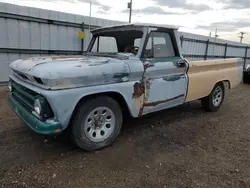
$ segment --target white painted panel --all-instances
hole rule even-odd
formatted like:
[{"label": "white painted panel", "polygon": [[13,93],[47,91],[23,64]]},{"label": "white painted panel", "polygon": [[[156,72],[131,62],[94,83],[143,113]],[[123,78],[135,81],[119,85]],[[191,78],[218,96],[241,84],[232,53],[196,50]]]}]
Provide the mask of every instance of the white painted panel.
[{"label": "white painted panel", "polygon": [[39,9],[39,17],[45,19],[49,19],[49,10],[41,9]]},{"label": "white painted panel", "polygon": [[12,48],[18,48],[19,46],[19,34],[18,29],[19,31],[18,25],[18,21],[16,20],[10,19],[6,19],[7,23],[8,40],[8,45],[5,47]]},{"label": "white painted panel", "polygon": [[67,21],[70,22],[75,23],[76,19],[76,15],[72,14],[67,14]]},{"label": "white painted panel", "polygon": [[250,57],[250,48],[248,48],[247,53],[247,57]]},{"label": "white painted panel", "polygon": [[83,20],[82,16],[78,15],[76,15],[76,16],[75,20],[76,18],[75,22],[78,23],[82,23],[83,21]]},{"label": "white painted panel", "polygon": [[55,11],[49,11],[49,19],[54,20],[58,20],[59,16],[59,13]]},{"label": "white painted panel", "polygon": [[216,45],[212,44],[209,44],[208,51],[208,55],[220,56],[224,56],[225,50],[225,46],[221,46],[214,44]]},{"label": "white painted panel", "polygon": [[68,27],[67,28],[67,44],[66,46],[67,50],[78,50],[73,46],[75,46],[74,43],[76,42],[75,38],[76,40],[77,38],[79,42],[81,40],[79,39],[78,39],[77,34],[76,30],[74,29],[76,28]]},{"label": "white painted panel", "polygon": [[6,3],[5,6],[5,11],[9,13],[16,14],[18,11],[18,6],[13,4],[10,4]]},{"label": "white painted panel", "polygon": [[5,3],[0,3],[0,11],[2,12],[6,12],[5,6],[6,8]]},{"label": "white painted panel", "polygon": [[48,50],[50,45],[50,40],[49,42],[50,38],[49,25],[47,24],[40,24],[41,30],[41,49],[45,49]]},{"label": "white painted panel", "polygon": [[58,49],[58,26],[54,25],[49,25],[50,31],[50,40],[49,38],[50,42],[50,49],[53,50]]},{"label": "white painted panel", "polygon": [[8,56],[9,63],[10,63],[18,59],[20,59],[20,54],[12,53],[7,54]]},{"label": "white painted panel", "polygon": [[[8,80],[10,70],[9,69],[9,64],[0,63],[0,70],[4,70],[5,71],[1,71],[0,78],[0,82],[7,82]],[[0,59],[1,61],[1,56]]]},{"label": "white painted panel", "polygon": [[[7,54],[8,53],[0,53],[0,64],[9,64],[9,58]],[[0,70],[1,70],[1,69],[0,68]]]},{"label": "white painted panel", "polygon": [[20,54],[20,58],[22,59],[26,59],[30,57],[30,55],[28,54]]},{"label": "white painted panel", "polygon": [[31,48],[30,35],[30,27],[29,22],[25,21],[19,21],[19,41],[20,39],[19,45],[20,43],[19,47],[22,49],[29,49]]},{"label": "white painted panel", "polygon": [[18,6],[18,11],[17,12],[18,14],[28,16],[29,14],[29,7],[22,6]]},{"label": "white painted panel", "polygon": [[74,50],[76,51],[80,51],[81,47],[81,41],[77,36],[78,32],[82,30],[81,29],[75,28],[74,29],[74,40],[73,38],[74,44]]},{"label": "white painted panel", "polygon": [[2,18],[0,18],[0,32],[1,30],[0,39],[0,47],[4,48],[8,47],[8,33],[7,28],[6,19]]},{"label": "white painted panel", "polygon": [[68,17],[67,13],[59,12],[59,20],[62,21],[66,21],[67,23]]},{"label": "white painted panel", "polygon": [[40,24],[34,22],[30,22],[31,32],[30,30],[31,42],[31,48],[34,49],[40,49],[41,45],[41,29]]},{"label": "white painted panel", "polygon": [[230,56],[239,56],[244,57],[245,55],[245,49],[244,48],[240,48],[228,47],[227,51],[227,55]]},{"label": "white painted panel", "polygon": [[35,8],[33,8],[29,7],[29,16],[34,17],[39,17],[39,9]]},{"label": "white painted panel", "polygon": [[[43,56],[45,55],[37,54],[30,54],[30,57],[36,57]],[[47,56],[46,54],[45,56]]]},{"label": "white painted panel", "polygon": [[67,31],[65,26],[58,26],[58,38],[59,50],[67,50],[67,44],[68,46],[67,42],[68,40],[67,35]]}]

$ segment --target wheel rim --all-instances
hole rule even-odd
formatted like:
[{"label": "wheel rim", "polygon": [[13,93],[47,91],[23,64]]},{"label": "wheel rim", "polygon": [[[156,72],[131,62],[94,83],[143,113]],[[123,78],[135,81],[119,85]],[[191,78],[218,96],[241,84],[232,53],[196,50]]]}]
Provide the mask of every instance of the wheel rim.
[{"label": "wheel rim", "polygon": [[99,107],[97,108],[96,108],[89,113],[85,121],[84,128],[85,135],[92,141],[95,142],[101,142],[108,138],[113,132],[114,131],[115,123],[115,116],[113,112],[110,108],[106,107]]},{"label": "wheel rim", "polygon": [[213,102],[213,105],[217,107],[218,106],[220,105],[223,97],[223,92],[222,88],[218,86],[214,91],[213,94],[213,100],[212,98]]}]

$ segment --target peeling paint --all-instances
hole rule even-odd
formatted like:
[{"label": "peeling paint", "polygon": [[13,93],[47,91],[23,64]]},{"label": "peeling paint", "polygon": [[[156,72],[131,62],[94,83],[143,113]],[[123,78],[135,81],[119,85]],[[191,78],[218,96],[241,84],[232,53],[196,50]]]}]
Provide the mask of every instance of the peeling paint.
[{"label": "peeling paint", "polygon": [[124,82],[129,80],[129,73],[125,72],[121,72],[123,73],[118,73],[114,74],[113,78],[118,80],[116,81],[118,82]]},{"label": "peeling paint", "polygon": [[181,79],[181,75],[173,75],[169,76],[163,77],[163,80],[168,81],[175,81]]}]

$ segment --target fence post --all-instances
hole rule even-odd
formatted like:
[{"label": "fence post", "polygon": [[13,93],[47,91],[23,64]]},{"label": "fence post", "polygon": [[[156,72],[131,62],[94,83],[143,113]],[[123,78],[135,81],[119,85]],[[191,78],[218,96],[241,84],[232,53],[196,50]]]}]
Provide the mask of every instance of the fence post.
[{"label": "fence post", "polygon": [[227,50],[228,44],[226,43],[225,45],[224,58],[225,59],[227,55]]},{"label": "fence post", "polygon": [[[83,54],[84,48],[84,39],[82,37],[81,42],[81,54]],[[82,22],[81,29],[83,33],[84,31],[84,22]]]},{"label": "fence post", "polygon": [[209,43],[209,38],[206,43],[206,47],[205,51],[204,60],[207,60],[208,51]]},{"label": "fence post", "polygon": [[180,38],[181,42],[181,48],[183,45],[183,41],[184,37],[183,34]]},{"label": "fence post", "polygon": [[248,50],[248,46],[246,46],[245,51],[244,64],[244,69],[245,67],[247,56]]}]

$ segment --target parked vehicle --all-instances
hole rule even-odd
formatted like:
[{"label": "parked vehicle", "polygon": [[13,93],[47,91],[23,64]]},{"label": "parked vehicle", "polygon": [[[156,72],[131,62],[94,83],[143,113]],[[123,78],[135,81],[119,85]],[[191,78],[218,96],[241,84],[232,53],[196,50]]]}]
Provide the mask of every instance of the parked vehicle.
[{"label": "parked vehicle", "polygon": [[231,90],[241,82],[243,73],[243,59],[231,59],[200,61],[187,61],[182,56],[177,28],[170,26],[163,26],[131,24],[96,29],[92,31],[93,37],[85,54],[80,56],[64,56],[38,57],[14,61],[10,66],[11,70],[9,86],[10,90],[9,103],[12,108],[31,129],[38,133],[49,135],[54,135],[66,130],[70,132],[71,138],[78,147],[90,151],[100,149],[113,143],[119,134],[122,125],[124,112],[129,112],[132,117],[136,118],[150,113],[169,108],[191,101],[200,99],[205,110],[211,112],[217,111],[223,103],[225,92],[225,82]]},{"label": "parked vehicle", "polygon": [[250,64],[248,64],[244,67],[243,78],[243,82],[246,83],[250,83]]}]

